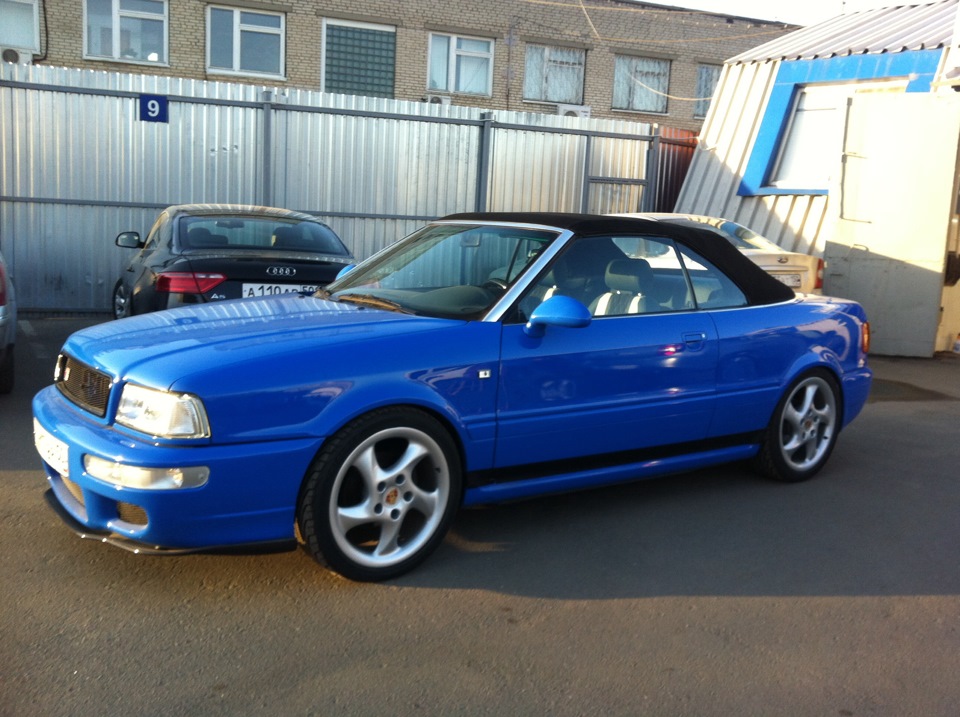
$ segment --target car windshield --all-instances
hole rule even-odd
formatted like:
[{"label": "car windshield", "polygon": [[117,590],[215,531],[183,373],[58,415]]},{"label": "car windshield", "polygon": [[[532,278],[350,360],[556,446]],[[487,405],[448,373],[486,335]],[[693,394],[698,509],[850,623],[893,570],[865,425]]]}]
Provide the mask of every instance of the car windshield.
[{"label": "car windshield", "polygon": [[327,255],[344,256],[349,253],[330,227],[318,222],[267,216],[196,216],[184,217],[179,224],[179,245],[187,250],[210,249],[227,249],[307,252]]},{"label": "car windshield", "polygon": [[336,300],[437,317],[478,318],[488,311],[510,286],[559,234],[555,231],[513,226],[446,224],[428,226],[368,260],[330,286],[324,295]]}]

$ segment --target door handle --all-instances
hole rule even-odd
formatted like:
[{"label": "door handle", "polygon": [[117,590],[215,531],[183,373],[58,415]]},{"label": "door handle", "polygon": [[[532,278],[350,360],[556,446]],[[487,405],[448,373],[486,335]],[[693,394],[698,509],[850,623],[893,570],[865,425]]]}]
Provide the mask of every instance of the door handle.
[{"label": "door handle", "polygon": [[683,333],[682,336],[684,343],[691,348],[700,348],[706,340],[707,336],[705,332],[700,331],[696,332],[691,332]]}]

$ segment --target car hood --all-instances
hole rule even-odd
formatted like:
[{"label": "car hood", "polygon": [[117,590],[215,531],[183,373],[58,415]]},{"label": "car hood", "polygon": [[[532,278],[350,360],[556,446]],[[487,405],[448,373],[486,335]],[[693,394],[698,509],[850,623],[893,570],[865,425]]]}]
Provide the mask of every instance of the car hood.
[{"label": "car hood", "polygon": [[348,343],[352,354],[365,342],[428,331],[461,322],[410,315],[298,295],[288,295],[254,300],[228,301],[156,312],[102,324],[74,333],[64,346],[64,352],[120,380],[126,380],[157,388],[187,391],[199,389],[195,381],[184,382],[187,378],[225,372],[232,366],[260,366],[262,370],[281,370],[289,362],[309,358],[319,361],[333,360]]}]

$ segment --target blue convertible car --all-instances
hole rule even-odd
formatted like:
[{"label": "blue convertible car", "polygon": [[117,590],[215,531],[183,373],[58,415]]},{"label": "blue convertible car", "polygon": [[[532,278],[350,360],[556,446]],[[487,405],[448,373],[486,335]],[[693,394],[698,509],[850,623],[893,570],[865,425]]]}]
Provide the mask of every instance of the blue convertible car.
[{"label": "blue convertible car", "polygon": [[51,504],[79,534],[142,552],[169,553],[303,544],[316,560],[354,580],[381,580],[408,571],[437,547],[459,508],[626,481],[744,459],[775,480],[798,481],[811,477],[827,462],[841,429],[859,414],[870,390],[869,329],[863,309],[853,301],[796,295],[714,234],[692,227],[629,218],[551,214],[463,214],[436,221],[354,268],[319,293],[233,301],[167,311],[95,326],[70,336],[58,360],[54,382],[34,399],[35,439],[47,476]]}]

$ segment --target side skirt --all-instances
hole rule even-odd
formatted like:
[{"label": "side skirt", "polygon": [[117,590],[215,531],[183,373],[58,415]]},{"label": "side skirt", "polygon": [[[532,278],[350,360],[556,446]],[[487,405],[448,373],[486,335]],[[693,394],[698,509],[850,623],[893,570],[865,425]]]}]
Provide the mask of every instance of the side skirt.
[{"label": "side skirt", "polygon": [[[758,442],[710,449],[698,452],[666,457],[649,457],[619,464],[586,467],[573,471],[559,471],[553,474],[519,478],[512,476],[509,468],[502,471],[499,482],[492,482],[467,488],[462,505],[466,507],[523,499],[553,493],[559,493],[604,486],[692,470],[709,466],[753,458],[759,449]],[[518,467],[522,471],[528,467]]]}]

